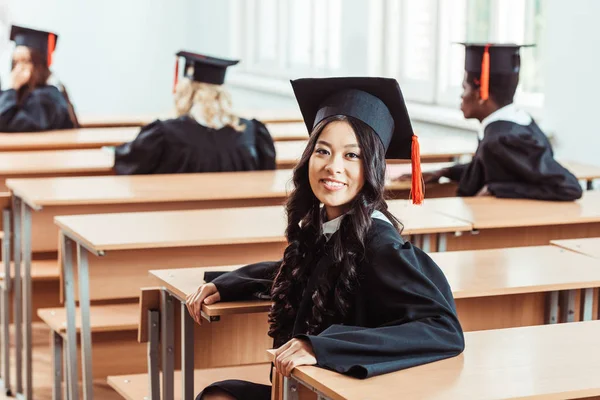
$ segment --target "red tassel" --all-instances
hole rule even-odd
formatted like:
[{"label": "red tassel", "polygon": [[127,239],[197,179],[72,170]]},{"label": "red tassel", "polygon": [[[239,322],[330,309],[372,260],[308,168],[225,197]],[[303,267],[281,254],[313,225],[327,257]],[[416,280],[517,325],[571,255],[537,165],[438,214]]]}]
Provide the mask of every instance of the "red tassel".
[{"label": "red tassel", "polygon": [[480,96],[482,100],[487,100],[489,97],[489,88],[490,66],[490,58],[489,49],[490,45],[489,44],[485,46],[482,62],[481,80],[480,89]]},{"label": "red tassel", "polygon": [[422,175],[420,155],[420,147],[417,135],[412,135],[411,158],[412,175],[411,190],[411,196],[413,204],[421,204],[424,200],[424,184]]},{"label": "red tassel", "polygon": [[178,84],[179,68],[179,57],[176,57],[175,73],[174,80],[173,89],[173,93],[175,93],[177,84]]},{"label": "red tassel", "polygon": [[47,66],[50,67],[52,63],[52,56],[55,49],[56,37],[54,34],[50,33],[49,35],[48,33],[47,55]]}]

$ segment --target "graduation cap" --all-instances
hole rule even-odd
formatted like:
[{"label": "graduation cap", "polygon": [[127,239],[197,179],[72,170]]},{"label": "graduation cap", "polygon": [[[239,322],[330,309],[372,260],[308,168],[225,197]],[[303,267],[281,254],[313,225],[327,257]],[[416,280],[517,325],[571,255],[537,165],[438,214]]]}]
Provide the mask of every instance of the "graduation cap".
[{"label": "graduation cap", "polygon": [[224,83],[225,76],[227,67],[238,64],[240,60],[232,60],[222,59],[185,51],[181,51],[176,54],[177,57],[175,71],[174,91],[178,81],[179,71],[179,57],[185,57],[185,63],[184,76],[198,82],[202,82],[211,84],[220,85]]},{"label": "graduation cap", "polygon": [[334,115],[343,115],[355,118],[370,126],[382,142],[388,159],[411,159],[413,172],[412,177],[412,193],[413,203],[420,204],[423,199],[423,191],[418,138],[414,133],[399,84],[395,79],[370,77],[340,77],[336,78],[310,78],[294,80],[291,83],[305,123],[309,133],[323,120]]},{"label": "graduation cap", "polygon": [[480,74],[480,95],[483,100],[489,99],[489,82],[490,74],[507,75],[518,75],[520,70],[520,56],[519,52],[521,47],[532,47],[532,44],[522,45],[513,44],[471,43],[457,43],[465,46],[465,70],[469,73],[476,74]]},{"label": "graduation cap", "polygon": [[49,68],[52,63],[52,56],[55,49],[58,37],[55,33],[37,30],[29,28],[14,25],[11,27],[10,40],[15,42],[16,46],[24,46],[38,50],[46,59]]}]

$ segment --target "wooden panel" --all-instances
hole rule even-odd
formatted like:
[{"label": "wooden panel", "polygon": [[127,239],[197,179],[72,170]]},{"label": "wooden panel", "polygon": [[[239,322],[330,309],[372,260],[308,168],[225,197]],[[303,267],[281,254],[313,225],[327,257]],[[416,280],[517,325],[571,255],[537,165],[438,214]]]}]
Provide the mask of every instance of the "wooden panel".
[{"label": "wooden panel", "polygon": [[[597,339],[600,334],[600,321],[474,332],[465,333],[466,349],[462,355],[441,361],[365,380],[358,380],[316,367],[298,367],[293,374],[334,400],[349,400],[370,398],[374,392],[381,398],[429,398],[442,399],[485,398],[537,398],[541,399],[576,398],[586,398],[600,395],[600,382],[597,378],[600,373],[600,349],[597,345]],[[564,338],[577,338],[577,340],[564,340]]]},{"label": "wooden panel", "polygon": [[497,248],[547,245],[551,240],[595,237],[600,236],[600,223],[585,223],[585,224],[537,226],[493,229],[482,229],[476,234],[472,234],[466,233],[459,236],[448,236],[447,248],[449,251],[460,250],[486,249]]},{"label": "wooden panel", "polygon": [[[90,324],[92,332],[137,331],[139,323],[139,307],[137,303],[126,303],[122,304],[114,304],[92,305],[90,311]],[[44,308],[39,310],[39,315],[46,324],[53,330],[62,334],[66,332],[66,310],[63,306],[53,308]],[[76,329],[79,331],[81,324],[80,309],[76,308]]]},{"label": "wooden panel", "polygon": [[596,258],[600,258],[600,236],[595,238],[580,239],[562,240],[555,240],[551,241],[551,244],[561,247],[565,249],[587,255]]},{"label": "wooden panel", "polygon": [[138,328],[138,342],[143,343],[147,343],[149,339],[148,336],[148,311],[160,310],[160,305],[161,289],[156,287],[141,288],[141,291],[139,305],[139,320],[140,322]]}]

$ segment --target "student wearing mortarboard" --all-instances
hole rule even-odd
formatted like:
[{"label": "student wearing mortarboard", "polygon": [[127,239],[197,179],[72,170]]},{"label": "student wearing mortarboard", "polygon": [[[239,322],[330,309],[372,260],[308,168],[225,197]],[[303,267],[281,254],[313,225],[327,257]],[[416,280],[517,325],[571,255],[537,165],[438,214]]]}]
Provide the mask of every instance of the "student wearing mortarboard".
[{"label": "student wearing mortarboard", "polygon": [[[131,142],[116,147],[114,168],[117,174],[127,175],[136,174],[153,174],[240,171],[275,169],[275,148],[271,137],[265,125],[258,121],[242,119],[233,114],[230,96],[223,86],[227,68],[239,62],[182,51],[178,53],[175,74],[174,97],[178,118],[162,121],[158,120],[142,128],[136,139]],[[184,78],[178,81],[179,57],[185,58]]]},{"label": "student wearing mortarboard", "polygon": [[575,176],[562,166],[554,159],[552,147],[546,136],[528,113],[516,107],[512,102],[519,81],[520,59],[519,49],[524,46],[505,44],[477,44],[463,43],[466,49],[465,74],[463,82],[461,109],[466,118],[477,118],[481,123],[479,146],[473,159],[470,163],[441,170],[425,175],[425,182],[437,181],[442,176],[458,182],[458,196],[471,196],[489,194],[501,198],[521,198],[569,201],[582,197],[582,190]]},{"label": "student wearing mortarboard", "polygon": [[[464,341],[451,290],[442,272],[429,256],[400,237],[401,223],[389,212],[384,196],[386,158],[412,159],[416,178],[413,182],[413,202],[420,203],[422,198],[418,147],[398,83],[394,79],[376,78],[295,79],[292,85],[307,128],[311,132],[307,146],[293,173],[294,188],[286,205],[288,220],[286,235],[289,244],[280,261],[253,264],[219,276],[210,283],[203,285],[185,301],[191,315],[199,324],[201,305],[266,296],[274,301],[269,317],[270,331],[277,351],[274,367],[286,377],[296,365],[315,365],[359,378],[375,376],[455,356],[463,351]],[[271,386],[237,380],[217,382],[205,389],[196,399],[270,399]]]},{"label": "student wearing mortarboard", "polygon": [[11,81],[0,94],[0,132],[31,132],[58,129],[67,129],[77,127],[77,121],[73,107],[63,86],[58,83],[54,83],[49,69],[58,38],[56,34],[12,25],[10,38],[16,45],[13,55],[11,77]]}]

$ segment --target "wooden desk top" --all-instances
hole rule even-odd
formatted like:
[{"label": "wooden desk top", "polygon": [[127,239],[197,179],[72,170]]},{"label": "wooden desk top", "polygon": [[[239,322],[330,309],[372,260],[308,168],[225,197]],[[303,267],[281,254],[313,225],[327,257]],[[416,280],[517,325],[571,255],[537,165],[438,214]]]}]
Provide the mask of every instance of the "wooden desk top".
[{"label": "wooden desk top", "polygon": [[[54,220],[62,231],[88,248],[97,252],[111,250],[198,246],[232,243],[262,243],[285,242],[284,233],[287,224],[284,208],[280,206],[256,207],[221,209],[127,213],[92,215],[58,216]],[[409,204],[407,200],[388,201],[391,212],[406,224],[403,234],[416,234],[467,231],[471,229],[471,225]]]},{"label": "wooden desk top", "polygon": [[[56,206],[90,204],[113,204],[171,202],[269,198],[284,198],[292,189],[292,170],[264,171],[149,175],[68,177],[46,178],[11,179],[6,182],[6,186],[16,195],[34,209],[46,206]],[[410,190],[410,182],[388,182],[385,187],[389,190]],[[410,164],[398,164],[388,166],[398,175],[410,170]],[[431,168],[440,164],[427,164]]]},{"label": "wooden desk top", "polygon": [[555,240],[550,243],[565,249],[579,253],[599,259],[600,259],[600,238],[588,238],[584,239]]},{"label": "wooden desk top", "polygon": [[600,395],[600,347],[596,344],[600,333],[600,321],[585,322],[472,332],[465,333],[466,349],[464,353],[453,358],[363,380],[358,380],[316,367],[303,366],[295,369],[293,375],[312,386],[333,400],[360,400],[372,398],[440,399],[542,399],[581,398]]},{"label": "wooden desk top", "polygon": [[59,130],[35,133],[0,133],[0,152],[15,151],[65,150],[74,149],[83,149],[100,148],[104,146],[116,146],[134,139],[139,132],[139,128],[135,127],[130,127],[126,128],[107,128],[83,129]]},{"label": "wooden desk top", "polygon": [[465,198],[441,198],[426,200],[425,207],[436,210],[443,214],[472,223],[475,229],[520,227],[531,226],[562,225],[567,224],[600,222],[600,191],[586,191],[581,199],[574,202],[559,202],[513,199],[498,199],[490,196]]},{"label": "wooden desk top", "polygon": [[0,153],[0,176],[5,178],[15,176],[57,173],[111,173],[114,162],[114,156],[108,152],[98,149],[90,149],[86,150],[33,151]]},{"label": "wooden desk top", "polygon": [[270,123],[266,124],[268,130],[272,137],[275,142],[280,141],[295,141],[299,140],[306,141],[309,135],[305,125],[303,122],[284,122],[282,123]]},{"label": "wooden desk top", "polygon": [[[431,257],[440,267],[448,280],[456,299],[542,292],[600,287],[600,269],[596,260],[551,246],[432,253]],[[149,273],[158,279],[158,285],[163,286],[180,299],[184,299],[204,283],[204,271],[229,271],[237,269],[240,265],[230,266],[154,270]],[[219,303],[204,307],[205,313],[209,316],[269,311],[270,301],[252,301]]]},{"label": "wooden desk top", "polygon": [[572,161],[567,161],[559,160],[560,164],[566,168],[577,177],[577,179],[583,180],[587,180],[600,179],[600,166],[596,166]]}]

